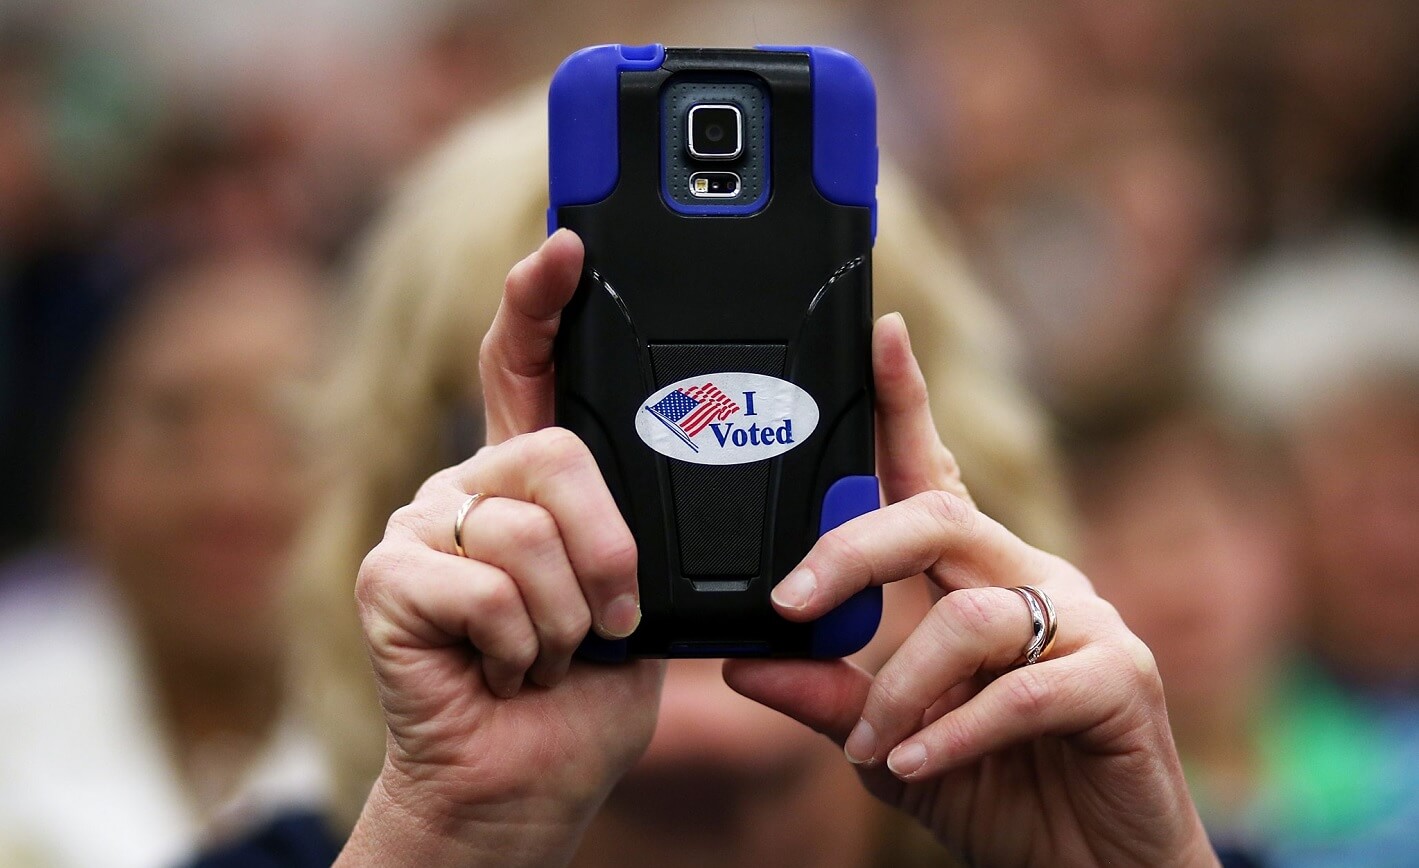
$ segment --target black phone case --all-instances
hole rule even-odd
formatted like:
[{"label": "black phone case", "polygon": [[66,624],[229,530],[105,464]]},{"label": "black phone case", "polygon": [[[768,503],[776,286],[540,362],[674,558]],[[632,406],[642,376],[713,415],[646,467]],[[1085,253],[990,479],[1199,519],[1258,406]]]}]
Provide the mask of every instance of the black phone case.
[{"label": "black phone case", "polygon": [[[844,656],[867,644],[880,621],[881,589],[867,589],[811,625],[790,623],[773,612],[768,592],[800,561],[823,532],[879,504],[874,468],[871,361],[871,252],[875,231],[875,94],[863,66],[841,52],[820,48],[729,50],[599,46],[573,54],[557,72],[550,94],[551,196],[549,230],[564,226],[578,233],[587,247],[583,280],[562,318],[556,345],[556,421],[587,442],[638,545],[642,624],[628,639],[612,642],[592,636],[582,647],[583,656],[609,661],[634,656]],[[675,207],[665,182],[662,132],[663,88],[688,76],[710,80],[722,75],[726,81],[750,81],[766,100],[768,172],[760,201],[740,209]],[[755,411],[753,391],[727,397],[710,438],[672,420],[726,373],[760,375],[787,381],[807,393],[817,410],[817,428],[796,440],[792,413],[746,425]],[[773,457],[726,465],[692,463],[654,450],[637,430],[637,421],[658,431],[660,424],[697,452],[733,448],[736,437],[755,438],[756,455],[789,446]],[[680,380],[696,384],[665,393]]]}]

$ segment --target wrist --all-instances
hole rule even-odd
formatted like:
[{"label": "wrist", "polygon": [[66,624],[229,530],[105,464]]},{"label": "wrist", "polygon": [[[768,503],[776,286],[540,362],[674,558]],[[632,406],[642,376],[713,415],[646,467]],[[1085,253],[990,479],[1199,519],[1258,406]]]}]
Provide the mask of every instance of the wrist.
[{"label": "wrist", "polygon": [[574,854],[590,815],[549,815],[530,806],[511,803],[484,806],[453,804],[387,764],[370,795],[335,868],[401,868],[405,866],[507,866],[511,868],[550,868],[567,864]]}]

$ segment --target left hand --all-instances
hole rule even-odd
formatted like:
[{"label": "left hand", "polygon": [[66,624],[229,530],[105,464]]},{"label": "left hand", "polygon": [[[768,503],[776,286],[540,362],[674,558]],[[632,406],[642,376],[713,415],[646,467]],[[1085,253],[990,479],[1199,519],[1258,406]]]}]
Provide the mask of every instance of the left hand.
[{"label": "left hand", "polygon": [[[929,414],[926,387],[899,315],[878,321],[873,345],[878,407],[878,471],[888,506],[847,523],[821,539],[801,564],[774,591],[775,607],[794,622],[816,619],[859,590],[924,573],[945,595],[875,676],[846,661],[736,660],[725,663],[725,678],[734,689],[796,719],[840,743],[872,794],[914,817],[974,865],[1216,865],[1188,791],[1169,729],[1162,687],[1152,655],[1078,570],[1062,559],[1029,546],[976,508]],[[1027,584],[1045,591],[1057,607],[1058,636],[1050,654],[1035,665],[1015,667],[1031,634],[1027,603],[1007,587]]]},{"label": "left hand", "polygon": [[[583,247],[571,232],[558,232],[509,273],[500,310],[479,354],[489,444],[468,460],[433,475],[390,520],[384,538],[363,563],[355,592],[388,733],[385,764],[338,866],[453,865],[550,866],[570,861],[583,829],[615,783],[646,749],[655,727],[665,662],[644,659],[613,667],[571,660],[572,654],[592,626],[605,638],[625,637],[638,623],[635,543],[588,448],[572,433],[553,427],[553,347],[560,311],[572,296],[582,270]],[[492,493],[462,525],[462,553],[456,553],[454,519],[475,490]]]}]

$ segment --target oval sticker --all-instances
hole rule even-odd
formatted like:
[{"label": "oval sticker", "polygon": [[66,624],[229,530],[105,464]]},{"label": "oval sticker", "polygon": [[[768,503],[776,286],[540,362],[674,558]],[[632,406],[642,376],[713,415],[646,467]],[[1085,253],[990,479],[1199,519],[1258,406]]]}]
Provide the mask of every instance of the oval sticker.
[{"label": "oval sticker", "polygon": [[724,372],[687,378],[666,386],[648,397],[637,412],[636,429],[641,439],[659,454],[687,462],[710,465],[730,465],[769,459],[795,448],[812,434],[819,422],[819,410],[813,398],[800,387],[776,377],[743,372]]}]

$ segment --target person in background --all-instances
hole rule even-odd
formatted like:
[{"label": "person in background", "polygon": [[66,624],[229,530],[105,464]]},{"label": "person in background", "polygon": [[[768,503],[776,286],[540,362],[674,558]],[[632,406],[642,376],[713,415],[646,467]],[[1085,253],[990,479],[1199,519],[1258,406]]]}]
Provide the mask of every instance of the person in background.
[{"label": "person in background", "polygon": [[1209,3],[1177,4],[1147,0],[1123,8],[1095,0],[1048,2],[907,2],[885,21],[902,46],[884,60],[884,92],[898,95],[884,102],[885,137],[911,155],[911,168],[950,208],[961,228],[964,248],[1017,325],[1026,349],[1029,383],[1050,409],[1067,422],[1113,400],[1119,392],[1147,391],[1176,364],[1183,325],[1206,302],[1216,276],[1230,267],[1249,234],[1255,206],[1228,128],[1219,121],[1219,94],[1207,86],[1207,77],[1229,45],[1222,16]]},{"label": "person in background", "polygon": [[1328,667],[1348,682],[1382,692],[1419,693],[1419,632],[1412,629],[1410,614],[1419,610],[1419,430],[1416,426],[1416,386],[1419,382],[1419,252],[1373,229],[1355,225],[1320,242],[1280,249],[1238,277],[1231,294],[1206,323],[1208,375],[1236,414],[1281,433],[1296,479],[1303,524],[1304,571],[1315,606],[1308,613],[1307,642]]},{"label": "person in background", "polygon": [[1236,215],[1244,209],[1229,154],[1195,104],[1142,93],[1097,100],[1089,115],[1091,134],[1076,151],[1061,151],[1052,164],[1034,176],[1017,177],[1015,185],[982,210],[977,245],[986,271],[1019,325],[1029,350],[1031,382],[1056,414],[1069,421],[1130,393],[1147,393],[1166,380],[1186,349],[1187,322],[1207,305],[1217,274],[1230,265],[1239,229]]},{"label": "person in background", "polygon": [[[1193,793],[1212,839],[1260,856],[1294,831],[1282,825],[1296,818],[1277,816],[1296,773],[1285,750],[1292,732],[1284,674],[1293,660],[1303,590],[1296,576],[1293,537],[1279,466],[1266,441],[1230,425],[1191,389],[1176,385],[1096,412],[1086,427],[1081,422],[1067,438],[1072,484],[1082,523],[1081,566],[1155,654],[1166,688],[1172,726]],[[1306,781],[1311,790],[1328,782]]]},{"label": "person in background", "polygon": [[237,833],[267,811],[323,799],[326,772],[317,744],[288,705],[279,611],[284,561],[305,498],[296,441],[284,418],[288,389],[314,365],[323,306],[323,280],[307,256],[293,251],[226,252],[205,250],[159,267],[121,298],[69,413],[62,467],[52,498],[58,539],[4,565],[6,593],[0,599],[0,837],[18,865],[57,868],[98,865],[139,868],[176,863],[201,845]]},{"label": "person in background", "polygon": [[[1175,504],[1206,481],[1215,491],[1232,491],[1229,510],[1249,509],[1253,526],[1265,529],[1272,489],[1284,493],[1291,529],[1293,580],[1278,583],[1263,535],[1228,559],[1202,560],[1211,546],[1179,546],[1174,530],[1154,549],[1157,585],[1187,581],[1205,600],[1159,586],[1144,618],[1162,623],[1168,611],[1176,618],[1224,592],[1239,630],[1218,630],[1205,645],[1246,641],[1253,649],[1245,664],[1211,671],[1219,700],[1276,654],[1275,640],[1243,639],[1241,620],[1254,632],[1291,626],[1297,647],[1245,728],[1233,724],[1239,743],[1253,743],[1251,794],[1225,821],[1261,846],[1279,866],[1411,865],[1419,822],[1419,790],[1411,770],[1419,766],[1419,632],[1412,627],[1419,600],[1419,265],[1412,250],[1372,229],[1354,226],[1301,247],[1281,248],[1236,278],[1200,328],[1199,379],[1213,413],[1260,442],[1272,444],[1269,457],[1251,462],[1281,473],[1237,473],[1230,462],[1192,462],[1190,475],[1168,479],[1169,451],[1161,448],[1135,462],[1131,476],[1142,491],[1152,479],[1152,510],[1166,497]],[[1187,654],[1186,666],[1202,678],[1213,651],[1147,634],[1146,622],[1139,631],[1157,644],[1161,667]],[[1179,741],[1186,749],[1188,717],[1219,718],[1221,707],[1195,715],[1178,706]],[[1228,800],[1203,781],[1200,797],[1225,812]],[[1245,588],[1222,589],[1217,576],[1251,574]],[[1169,680],[1170,699],[1186,701],[1187,677]],[[1156,520],[1135,515],[1124,526],[1161,528]]]}]

